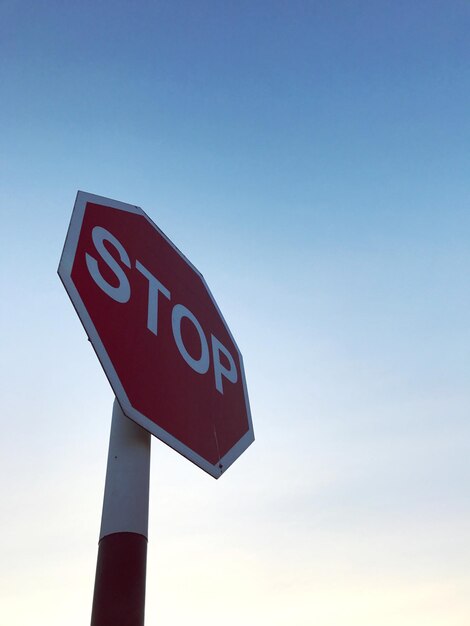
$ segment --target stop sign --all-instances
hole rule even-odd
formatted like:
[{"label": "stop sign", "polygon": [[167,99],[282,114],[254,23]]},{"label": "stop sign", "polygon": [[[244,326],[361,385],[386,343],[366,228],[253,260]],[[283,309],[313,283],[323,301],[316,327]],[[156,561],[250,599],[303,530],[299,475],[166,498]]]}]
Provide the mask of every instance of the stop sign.
[{"label": "stop sign", "polygon": [[184,256],[139,207],[82,192],[78,192],[58,272],[85,329],[124,413],[130,418],[213,476],[218,478],[254,440],[248,397],[241,354],[223,317],[201,274]]}]

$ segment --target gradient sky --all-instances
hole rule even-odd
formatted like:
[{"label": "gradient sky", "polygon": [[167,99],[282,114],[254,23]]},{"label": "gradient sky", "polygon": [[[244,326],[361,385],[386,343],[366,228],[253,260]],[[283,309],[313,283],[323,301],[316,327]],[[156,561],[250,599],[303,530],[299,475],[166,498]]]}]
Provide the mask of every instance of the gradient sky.
[{"label": "gradient sky", "polygon": [[2,436],[0,440],[0,621],[9,626],[81,626],[89,622],[113,394],[56,273],[77,189],[140,205],[205,276],[243,354],[257,441],[217,482],[157,440],[153,440],[146,624],[209,626],[468,626],[470,621],[469,376],[469,211],[470,5],[462,0],[373,1],[221,0],[60,2],[0,0],[0,249],[2,300]]}]

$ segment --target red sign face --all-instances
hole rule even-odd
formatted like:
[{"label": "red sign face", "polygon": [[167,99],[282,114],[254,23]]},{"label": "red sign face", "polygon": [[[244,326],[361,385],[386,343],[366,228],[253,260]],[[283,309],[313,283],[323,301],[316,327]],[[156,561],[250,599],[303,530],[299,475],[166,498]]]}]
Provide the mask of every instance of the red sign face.
[{"label": "red sign face", "polygon": [[124,413],[136,422],[212,475],[218,477],[252,442],[254,438],[241,354],[202,276],[157,227],[140,208],[79,191],[59,268],[59,275],[76,309]]}]

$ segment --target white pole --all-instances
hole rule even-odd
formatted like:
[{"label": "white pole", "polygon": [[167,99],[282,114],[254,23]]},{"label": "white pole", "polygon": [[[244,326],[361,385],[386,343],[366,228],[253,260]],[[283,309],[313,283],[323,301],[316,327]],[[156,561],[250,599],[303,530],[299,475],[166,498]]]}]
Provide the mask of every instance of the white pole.
[{"label": "white pole", "polygon": [[150,456],[150,434],[125,416],[116,400],[114,402],[99,545],[92,614],[91,626],[144,626],[146,561],[148,530],[149,482]]}]

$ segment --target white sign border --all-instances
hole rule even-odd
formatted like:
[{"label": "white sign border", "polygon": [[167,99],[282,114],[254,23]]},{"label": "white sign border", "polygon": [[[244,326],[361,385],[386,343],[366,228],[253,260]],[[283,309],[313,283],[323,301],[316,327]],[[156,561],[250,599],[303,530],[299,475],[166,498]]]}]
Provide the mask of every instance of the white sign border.
[{"label": "white sign border", "polygon": [[[95,351],[124,414],[145,429],[215,478],[219,478],[226,470],[248,447],[255,440],[246,383],[242,356],[226,322],[203,276],[148,216],[140,207],[82,191],[78,191],[58,269],[58,273]],[[236,444],[216,463],[212,464],[138,411],[133,408],[115,369],[71,276],[74,261],[86,207],[88,203],[95,203],[119,210],[143,216],[183,259],[200,278],[220,317],[238,353],[248,422],[248,430]]]}]

